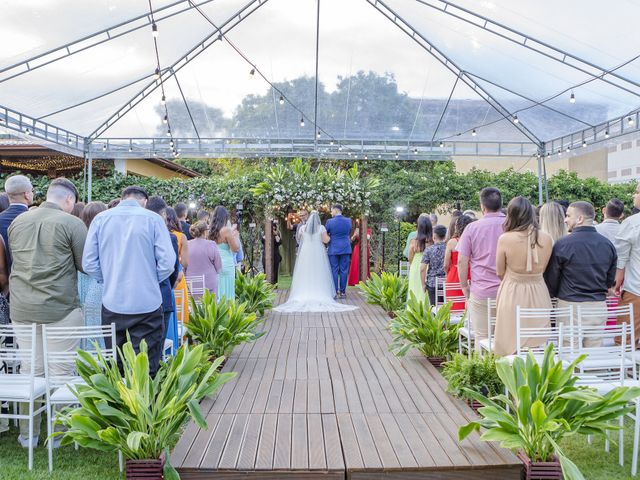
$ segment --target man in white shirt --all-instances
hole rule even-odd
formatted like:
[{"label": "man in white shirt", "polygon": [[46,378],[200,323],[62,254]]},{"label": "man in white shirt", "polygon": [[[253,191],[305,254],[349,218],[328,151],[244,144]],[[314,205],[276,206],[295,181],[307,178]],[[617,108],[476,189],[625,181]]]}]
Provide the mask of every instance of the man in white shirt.
[{"label": "man in white shirt", "polygon": [[[634,311],[634,326],[636,342],[640,339],[640,225],[640,215],[633,215],[623,221],[615,238],[614,245],[618,254],[616,279],[614,288],[617,295],[621,294],[620,305],[632,304]],[[640,182],[633,196],[634,207],[640,208]]]},{"label": "man in white shirt", "polygon": [[608,202],[602,211],[604,216],[603,222],[595,226],[597,232],[609,239],[613,243],[620,228],[620,221],[622,220],[624,209],[624,205],[622,201],[616,198],[614,198]]}]

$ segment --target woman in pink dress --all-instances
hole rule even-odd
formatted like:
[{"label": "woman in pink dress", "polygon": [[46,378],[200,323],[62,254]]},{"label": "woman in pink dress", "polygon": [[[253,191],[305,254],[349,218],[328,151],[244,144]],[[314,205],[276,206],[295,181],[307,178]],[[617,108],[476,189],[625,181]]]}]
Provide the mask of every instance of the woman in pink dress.
[{"label": "woman in pink dress", "polygon": [[[445,253],[444,266],[446,274],[446,283],[460,283],[458,268],[457,266],[458,260],[458,253],[456,249],[458,241],[467,225],[475,220],[467,215],[462,215],[456,220],[454,232],[450,232],[450,240],[448,241]],[[447,297],[462,297],[463,293],[461,289],[447,289],[446,293]],[[464,302],[454,302],[452,309],[454,311],[459,311],[465,308]],[[467,278],[470,278],[470,272],[467,272]]]},{"label": "woman in pink dress", "polygon": [[190,260],[187,272],[187,276],[197,276],[204,275],[204,287],[212,293],[217,295],[218,291],[218,275],[222,268],[222,262],[219,250],[215,241],[206,239],[207,235],[208,226],[204,221],[200,221],[190,226],[190,233],[193,239],[188,241],[189,255]]}]

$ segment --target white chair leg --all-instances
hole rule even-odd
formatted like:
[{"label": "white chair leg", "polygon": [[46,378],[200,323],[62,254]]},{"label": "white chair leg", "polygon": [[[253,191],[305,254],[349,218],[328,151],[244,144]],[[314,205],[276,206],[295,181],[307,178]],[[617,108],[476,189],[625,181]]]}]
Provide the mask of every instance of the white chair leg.
[{"label": "white chair leg", "polygon": [[609,437],[610,433],[608,430],[604,433],[606,434],[605,441],[605,451],[606,453],[610,453],[610,444]]},{"label": "white chair leg", "polygon": [[624,466],[624,416],[619,417],[619,428],[620,426],[619,435],[619,462],[620,466]]},{"label": "white chair leg", "polygon": [[[14,415],[17,415],[19,412],[19,407],[17,402],[13,402],[13,411]],[[18,418],[14,418],[14,426],[18,427],[19,425],[19,420]]]},{"label": "white chair leg", "polygon": [[632,476],[636,476],[637,472],[638,460],[638,451],[640,435],[640,402],[636,399],[636,406],[634,422],[634,438],[632,460],[632,468],[631,470]]},{"label": "white chair leg", "polygon": [[49,402],[47,402],[47,432],[48,438],[47,442],[48,456],[49,471],[52,472],[53,468],[53,439],[51,438],[52,432],[52,428],[53,420],[52,416],[53,412],[53,408]]},{"label": "white chair leg", "polygon": [[28,429],[29,427],[28,446],[28,468],[31,472],[33,465],[33,443],[32,441],[33,437],[34,421],[34,417],[33,413],[34,407],[33,401],[29,401],[29,424]]},{"label": "white chair leg", "polygon": [[593,439],[592,435],[587,435],[587,443],[591,445],[593,441]]},{"label": "white chair leg", "polygon": [[124,469],[124,463],[123,456],[121,451],[118,451],[119,469],[120,472],[122,473]]}]

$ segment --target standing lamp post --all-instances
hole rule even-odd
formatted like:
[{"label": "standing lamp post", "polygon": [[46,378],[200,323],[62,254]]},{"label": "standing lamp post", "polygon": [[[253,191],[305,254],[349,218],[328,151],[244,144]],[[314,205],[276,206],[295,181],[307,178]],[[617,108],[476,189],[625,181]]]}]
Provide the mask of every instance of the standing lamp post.
[{"label": "standing lamp post", "polygon": [[380,272],[384,271],[385,263],[385,251],[386,247],[385,236],[386,232],[388,232],[388,228],[386,223],[382,223],[380,229],[382,237],[382,260]]},{"label": "standing lamp post", "polygon": [[397,222],[398,226],[397,245],[397,256],[398,260],[397,261],[398,275],[400,275],[401,251],[400,247],[401,243],[401,219],[404,213],[405,209],[401,206],[397,206],[395,210],[396,214]]}]

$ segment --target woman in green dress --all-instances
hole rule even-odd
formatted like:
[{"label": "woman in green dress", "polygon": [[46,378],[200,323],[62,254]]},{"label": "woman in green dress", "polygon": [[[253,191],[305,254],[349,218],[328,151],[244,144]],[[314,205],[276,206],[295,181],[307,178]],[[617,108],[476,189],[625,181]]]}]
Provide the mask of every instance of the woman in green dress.
[{"label": "woman in green dress", "polygon": [[235,254],[240,248],[240,244],[239,233],[235,224],[231,225],[229,214],[226,208],[218,206],[213,210],[209,233],[209,239],[216,241],[222,262],[222,267],[218,277],[218,298],[225,297],[229,299],[235,299],[235,277],[236,267]]},{"label": "woman in green dress", "polygon": [[415,238],[410,241],[408,258],[410,266],[408,276],[409,282],[408,299],[413,293],[420,302],[424,299],[426,294],[422,286],[421,271],[421,260],[425,248],[433,244],[433,227],[428,214],[422,214],[418,217],[417,224],[417,234]]}]

